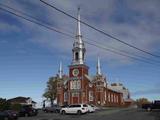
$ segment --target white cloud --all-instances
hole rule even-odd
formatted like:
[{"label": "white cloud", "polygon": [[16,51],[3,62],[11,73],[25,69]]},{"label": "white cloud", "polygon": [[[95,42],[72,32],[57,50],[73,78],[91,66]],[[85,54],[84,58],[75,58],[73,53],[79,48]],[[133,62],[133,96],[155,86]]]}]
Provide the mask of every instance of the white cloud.
[{"label": "white cloud", "polygon": [[0,21],[0,32],[20,32],[21,31],[20,28],[15,25],[11,24],[9,24],[5,22]]},{"label": "white cloud", "polygon": [[[132,10],[140,13],[140,17],[136,17],[132,18],[137,22],[135,24],[127,23],[116,23],[110,19],[115,11],[117,2],[114,0],[105,1],[107,0],[98,0],[100,1],[95,0],[91,1],[91,0],[82,1],[68,0],[69,1],[63,0],[59,0],[51,1],[53,0],[46,1],[62,9],[75,16],[77,12],[77,6],[80,5],[81,7],[81,18],[91,24],[117,37],[124,41],[134,45],[142,49],[152,52],[156,51],[157,49],[154,45],[160,44],[159,37],[160,30],[158,26],[159,26],[159,22],[157,20],[159,17],[159,13],[157,12],[160,9],[158,5],[159,4],[158,0],[154,2],[149,2],[152,0],[143,0],[135,2],[131,1],[125,1],[128,8]],[[58,28],[75,34],[76,28],[76,22],[70,18],[64,15],[45,5],[39,1],[33,1],[29,0],[31,1],[27,1],[25,5],[15,0],[12,4],[8,1],[3,2],[15,8],[23,11],[40,18]],[[72,45],[73,43],[73,39],[65,37],[64,36],[49,30],[45,30],[45,29],[34,24],[18,19],[17,20],[24,24],[23,29],[26,29],[30,34],[29,40],[33,42],[44,46],[52,51],[56,51],[67,54],[71,54]],[[85,41],[85,37],[95,40],[105,46],[111,46],[121,50],[124,50],[128,52],[144,56],[149,57],[149,56],[130,48],[103,35],[83,25],[82,26],[82,31]],[[97,48],[87,45],[87,59],[96,59],[97,54],[99,53],[103,60],[104,60],[111,64],[120,64],[124,65],[133,64],[133,62],[130,58],[126,58],[109,52],[104,52],[104,50],[97,49]],[[32,14],[29,8],[31,7],[27,7],[27,3],[34,4],[32,5],[36,6],[40,8],[32,8]],[[153,14],[153,20],[149,22],[149,17],[147,17],[148,13]],[[38,9],[42,9],[40,13],[36,13]],[[16,25],[12,25],[12,29],[16,29]],[[4,27],[4,24],[2,28],[9,28],[9,25]]]},{"label": "white cloud", "polygon": [[150,94],[148,95],[155,94],[160,94],[160,89],[158,88],[152,88],[150,89],[142,90],[133,92],[132,95],[134,96],[143,95],[147,95]]}]

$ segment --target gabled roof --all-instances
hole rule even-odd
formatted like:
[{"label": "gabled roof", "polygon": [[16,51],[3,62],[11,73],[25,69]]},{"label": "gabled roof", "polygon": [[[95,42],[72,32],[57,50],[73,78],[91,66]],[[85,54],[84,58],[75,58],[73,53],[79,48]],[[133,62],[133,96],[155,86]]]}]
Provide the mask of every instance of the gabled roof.
[{"label": "gabled roof", "polygon": [[108,85],[107,88],[113,91],[120,93],[123,93],[121,91],[114,88],[110,85]]},{"label": "gabled roof", "polygon": [[24,97],[18,96],[20,97],[16,97],[8,100],[10,102],[20,102],[23,103],[21,102],[25,103],[26,101],[27,100],[31,98],[27,97]]},{"label": "gabled roof", "polygon": [[66,85],[69,79],[65,79],[67,80],[64,80],[63,84]]},{"label": "gabled roof", "polygon": [[[30,97],[26,97],[18,96],[20,97],[11,98],[13,99],[8,99],[8,102],[12,102],[23,103],[27,103],[27,100],[32,99]],[[37,103],[34,101],[32,101],[32,103]]]},{"label": "gabled roof", "polygon": [[91,83],[93,81],[93,77],[89,76],[90,75],[85,74],[85,76]]},{"label": "gabled roof", "polygon": [[128,99],[124,99],[125,102],[134,102],[134,100],[130,98]]}]

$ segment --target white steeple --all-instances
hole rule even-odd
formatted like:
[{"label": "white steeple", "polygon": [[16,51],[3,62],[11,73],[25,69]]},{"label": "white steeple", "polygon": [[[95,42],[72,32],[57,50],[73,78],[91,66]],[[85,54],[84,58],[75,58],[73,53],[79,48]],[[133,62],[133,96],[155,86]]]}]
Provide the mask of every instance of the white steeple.
[{"label": "white steeple", "polygon": [[78,8],[77,23],[77,29],[75,39],[73,46],[72,53],[73,51],[73,58],[72,63],[73,65],[84,64],[84,60],[85,50],[86,52],[82,38],[80,26],[80,8]]},{"label": "white steeple", "polygon": [[59,77],[61,80],[63,72],[62,67],[62,62],[60,60],[59,68],[59,72],[58,70],[59,74]]},{"label": "white steeple", "polygon": [[97,75],[101,75],[101,69],[100,60],[98,56],[97,65]]},{"label": "white steeple", "polygon": [[82,38],[81,34],[80,23],[80,8],[78,8],[78,12],[77,19],[78,19],[77,24],[77,31],[76,36],[79,37],[81,38],[78,38],[79,42],[82,43],[82,41],[81,36]]}]

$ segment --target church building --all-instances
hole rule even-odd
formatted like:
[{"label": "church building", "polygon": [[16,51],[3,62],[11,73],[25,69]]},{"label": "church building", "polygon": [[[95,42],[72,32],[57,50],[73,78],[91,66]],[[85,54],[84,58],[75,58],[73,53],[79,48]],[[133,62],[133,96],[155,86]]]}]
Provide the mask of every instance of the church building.
[{"label": "church building", "polygon": [[80,14],[78,9],[77,31],[76,32],[75,40],[73,44],[72,54],[73,54],[72,58],[72,62],[69,66],[69,72],[68,76],[64,75],[63,76],[62,63],[60,63],[59,74],[59,79],[57,83],[57,104],[62,105],[78,104],[83,103],[92,104],[102,106],[123,106],[125,103],[125,99],[130,99],[129,93],[128,89],[124,89],[126,94],[127,92],[127,98],[124,92],[119,88],[121,87],[116,87],[117,84],[113,84],[109,85],[106,76],[103,75],[101,71],[100,59],[98,57],[97,62],[97,71],[96,75],[92,76],[89,75],[89,68],[85,63],[85,58],[86,50],[85,45],[82,39],[82,36],[80,26]]}]

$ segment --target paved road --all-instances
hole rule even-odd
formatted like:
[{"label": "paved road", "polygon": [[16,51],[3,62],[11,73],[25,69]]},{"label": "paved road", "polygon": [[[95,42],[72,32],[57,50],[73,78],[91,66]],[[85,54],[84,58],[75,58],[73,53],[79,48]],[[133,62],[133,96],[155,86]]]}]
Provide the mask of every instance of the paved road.
[{"label": "paved road", "polygon": [[107,109],[99,111],[92,113],[81,115],[62,115],[54,113],[45,113],[41,112],[35,117],[30,117],[26,118],[24,117],[20,117],[19,120],[160,120],[160,112],[146,112],[141,110],[133,109]]}]

